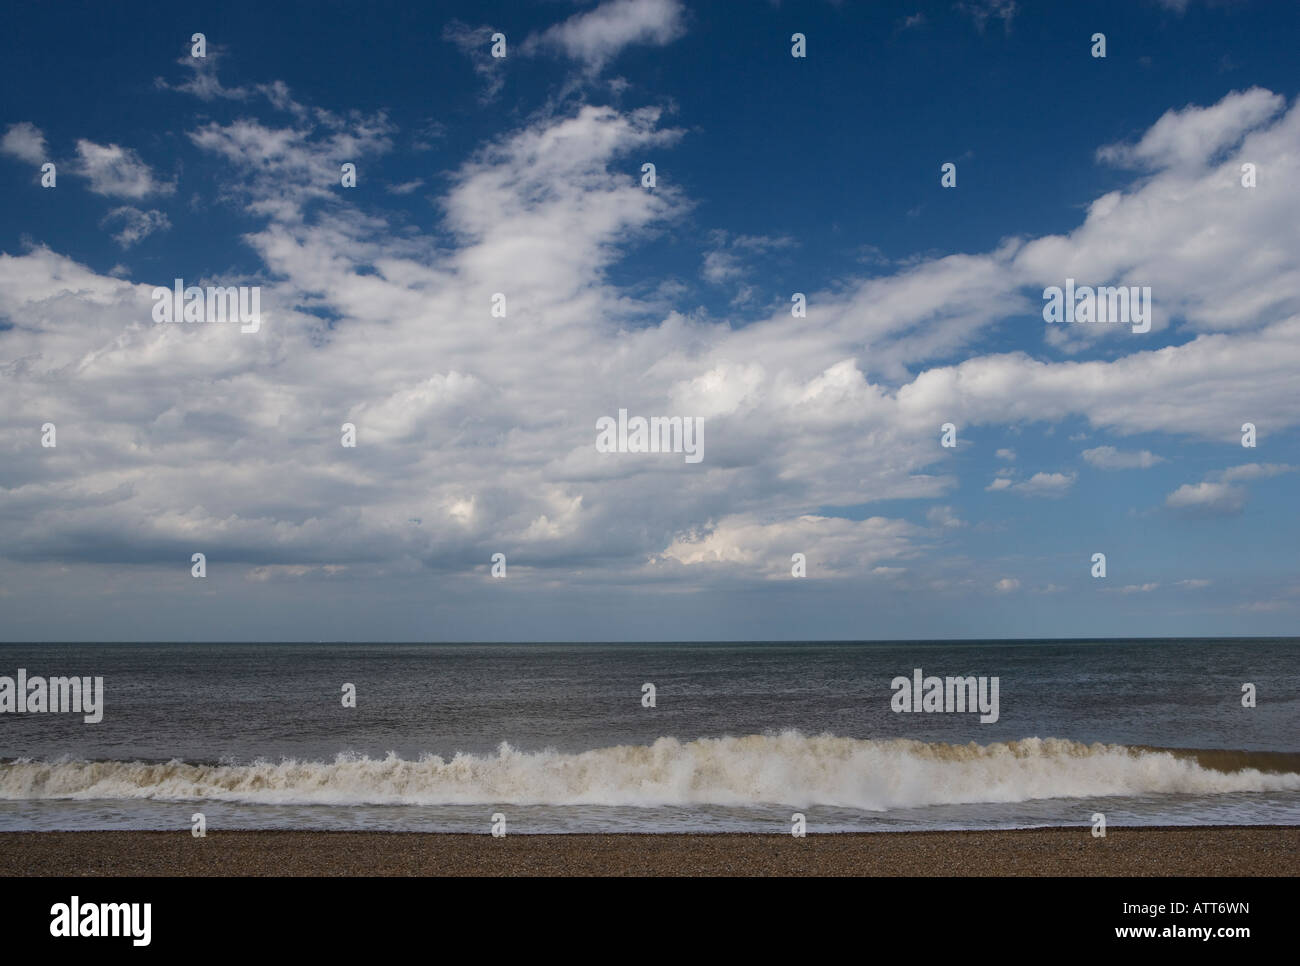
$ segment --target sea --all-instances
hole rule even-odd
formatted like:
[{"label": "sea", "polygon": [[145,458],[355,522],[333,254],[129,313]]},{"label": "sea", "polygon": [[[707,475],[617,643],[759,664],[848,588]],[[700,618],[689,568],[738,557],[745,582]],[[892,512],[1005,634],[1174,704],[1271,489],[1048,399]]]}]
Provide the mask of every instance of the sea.
[{"label": "sea", "polygon": [[[801,814],[809,832],[1096,826],[1099,814],[1108,826],[1300,824],[1300,638],[1033,641],[449,644],[299,643],[0,644],[0,675],[103,677],[102,721],[87,724],[80,713],[0,712],[0,830],[190,829],[200,814],[207,829],[321,829],[488,833],[496,822],[510,833],[790,832]],[[948,704],[947,677],[984,679],[986,697],[997,678],[997,717]],[[914,710],[896,710],[918,678],[944,678],[944,690]]]}]

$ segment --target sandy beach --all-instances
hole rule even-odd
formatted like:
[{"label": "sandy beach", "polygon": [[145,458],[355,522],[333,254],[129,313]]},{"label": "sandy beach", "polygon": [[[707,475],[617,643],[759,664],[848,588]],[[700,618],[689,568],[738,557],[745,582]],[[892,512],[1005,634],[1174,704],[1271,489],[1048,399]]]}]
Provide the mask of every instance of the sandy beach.
[{"label": "sandy beach", "polygon": [[0,876],[757,876],[1293,876],[1300,873],[1300,826],[1257,826],[1253,827],[1111,828],[1105,838],[1093,838],[1089,827],[1001,831],[811,834],[800,840],[787,835],[719,834],[650,835],[646,834],[491,835],[294,831],[212,831],[200,840],[183,831],[0,832]]}]

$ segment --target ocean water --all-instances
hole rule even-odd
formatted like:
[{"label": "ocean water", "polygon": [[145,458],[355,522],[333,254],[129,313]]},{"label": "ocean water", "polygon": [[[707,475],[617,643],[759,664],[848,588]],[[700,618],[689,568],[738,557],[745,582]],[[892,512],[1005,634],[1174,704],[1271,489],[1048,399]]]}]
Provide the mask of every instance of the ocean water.
[{"label": "ocean water", "polygon": [[[0,644],[0,674],[102,676],[104,720],[88,725],[79,714],[0,713],[0,829],[188,829],[194,812],[203,812],[208,828],[277,828],[487,832],[500,811],[510,832],[789,831],[792,812],[803,812],[810,832],[1088,825],[1096,811],[1117,825],[1300,824],[1300,639],[1169,640],[1156,641],[453,645],[369,644]],[[998,677],[998,720],[981,724],[979,712],[894,712],[891,681],[923,675]],[[1242,707],[1244,683],[1255,685],[1257,707]],[[356,687],[356,707],[343,707],[343,684]],[[645,683],[655,687],[655,708],[642,706]]]}]

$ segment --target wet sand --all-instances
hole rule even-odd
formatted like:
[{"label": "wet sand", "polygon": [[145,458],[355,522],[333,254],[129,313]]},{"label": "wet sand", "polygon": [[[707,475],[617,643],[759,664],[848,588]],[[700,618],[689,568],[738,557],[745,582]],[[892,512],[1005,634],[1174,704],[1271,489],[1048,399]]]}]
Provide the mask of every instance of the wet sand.
[{"label": "wet sand", "polygon": [[788,835],[728,834],[635,834],[511,835],[496,840],[489,835],[296,831],[212,831],[200,840],[186,830],[171,832],[102,831],[0,833],[0,876],[852,876],[1294,876],[1300,873],[1300,826],[1111,828],[1105,838],[1092,838],[1090,827],[998,831],[811,834],[800,840]]}]

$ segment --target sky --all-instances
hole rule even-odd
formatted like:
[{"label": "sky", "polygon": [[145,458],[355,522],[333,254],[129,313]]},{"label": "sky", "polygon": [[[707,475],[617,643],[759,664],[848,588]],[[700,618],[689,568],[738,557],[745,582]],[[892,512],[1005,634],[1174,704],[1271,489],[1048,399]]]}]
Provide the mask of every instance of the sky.
[{"label": "sky", "polygon": [[[1300,17],[1289,3],[1165,0],[1056,4],[985,0],[926,3],[552,1],[534,3],[13,5],[0,53],[0,640],[181,641],[245,640],[524,641],[903,639],[1294,634],[1300,603],[1296,513],[1300,346]],[[1149,326],[1045,320],[1046,293],[1067,282],[1149,293]],[[700,455],[601,450],[596,427],[621,411],[703,426]],[[257,323],[157,321],[156,287],[255,290]]]}]

